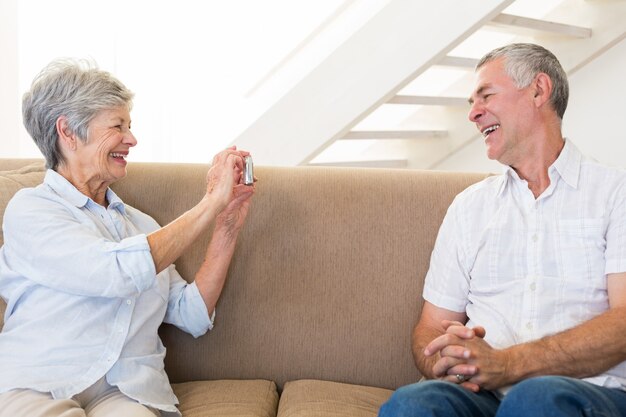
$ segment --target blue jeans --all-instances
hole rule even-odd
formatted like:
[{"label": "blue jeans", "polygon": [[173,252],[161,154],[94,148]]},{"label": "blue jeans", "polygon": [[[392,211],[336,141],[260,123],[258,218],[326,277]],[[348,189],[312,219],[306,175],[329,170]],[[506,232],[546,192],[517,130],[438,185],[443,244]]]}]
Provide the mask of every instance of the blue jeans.
[{"label": "blue jeans", "polygon": [[405,416],[428,417],[539,417],[543,416],[562,417],[584,416],[589,417],[626,417],[626,391],[615,389],[600,387],[578,379],[554,376],[543,376],[529,379],[516,384],[501,401],[493,392],[482,390],[478,393],[471,392],[455,384],[436,380],[417,383],[399,388],[380,409],[378,417],[401,417]]}]

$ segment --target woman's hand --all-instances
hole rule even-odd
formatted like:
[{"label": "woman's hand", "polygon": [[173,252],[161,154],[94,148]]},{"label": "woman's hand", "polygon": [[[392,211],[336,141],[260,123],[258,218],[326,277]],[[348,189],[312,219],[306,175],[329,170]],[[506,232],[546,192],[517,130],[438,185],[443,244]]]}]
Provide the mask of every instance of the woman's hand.
[{"label": "woman's hand", "polygon": [[[254,186],[246,186],[242,184],[243,158],[250,154],[245,151],[239,151],[233,146],[221,152],[214,157],[213,163],[207,174],[207,185],[206,194],[199,203],[172,222],[147,236],[148,242],[155,265],[156,272],[159,273],[173,263],[214,221],[220,226],[216,231],[220,231],[213,240],[221,244],[220,249],[214,252],[219,254],[227,246],[233,244],[246,216],[250,198],[254,191]],[[229,263],[233,248],[229,248],[227,258]]]},{"label": "woman's hand", "polygon": [[234,187],[233,192],[233,197],[226,207],[216,218],[216,230],[221,230],[231,235],[238,233],[243,224],[248,212],[251,198],[255,191],[254,186],[248,186],[240,184]]},{"label": "woman's hand", "polygon": [[[230,262],[234,253],[238,234],[247,216],[250,202],[255,190],[254,185],[244,185],[241,167],[236,171],[236,184],[230,191],[231,198],[224,208],[215,218],[215,228],[208,246],[205,258],[196,276],[195,281],[209,312],[213,311],[223,288]],[[249,153],[242,151],[238,153],[244,158]]]},{"label": "woman's hand", "polygon": [[235,196],[233,187],[240,183],[242,179],[243,165],[243,158],[250,154],[245,151],[238,151],[234,145],[216,155],[213,160],[212,165],[207,174],[207,187],[206,196],[215,199],[217,211],[220,212],[232,201]]}]

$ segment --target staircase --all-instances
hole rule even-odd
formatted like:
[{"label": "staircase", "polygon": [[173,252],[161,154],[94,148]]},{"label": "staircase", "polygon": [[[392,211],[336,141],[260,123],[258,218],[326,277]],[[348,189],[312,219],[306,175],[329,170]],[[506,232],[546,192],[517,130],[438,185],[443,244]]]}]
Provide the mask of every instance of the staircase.
[{"label": "staircase", "polygon": [[[273,104],[233,142],[240,147],[251,150],[255,156],[255,163],[265,165],[324,165],[435,169],[449,157],[480,138],[473,125],[467,121],[467,98],[472,88],[474,68],[479,57],[493,48],[512,42],[532,42],[541,44],[555,53],[568,73],[572,74],[626,36],[626,1],[610,0],[485,0],[479,1],[439,0],[435,2],[408,0],[390,0],[378,12]],[[357,6],[357,1],[351,1],[346,9]]]}]

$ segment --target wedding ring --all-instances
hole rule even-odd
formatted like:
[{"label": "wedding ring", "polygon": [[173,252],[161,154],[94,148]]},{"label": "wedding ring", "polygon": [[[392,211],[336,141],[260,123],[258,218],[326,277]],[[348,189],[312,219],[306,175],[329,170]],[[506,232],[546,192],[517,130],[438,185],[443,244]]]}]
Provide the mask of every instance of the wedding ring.
[{"label": "wedding ring", "polygon": [[457,374],[455,375],[457,379],[460,383],[467,381],[466,380],[466,376],[461,374]]}]

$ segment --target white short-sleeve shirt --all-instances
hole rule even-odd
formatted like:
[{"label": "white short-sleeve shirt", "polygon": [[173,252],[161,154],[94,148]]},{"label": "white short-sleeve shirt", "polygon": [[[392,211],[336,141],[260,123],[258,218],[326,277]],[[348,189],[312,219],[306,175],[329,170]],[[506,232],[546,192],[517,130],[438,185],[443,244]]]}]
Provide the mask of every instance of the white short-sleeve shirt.
[{"label": "white short-sleeve shirt", "polygon": [[[426,300],[439,307],[468,314],[468,326],[482,325],[487,330],[486,341],[497,349],[534,340],[571,328],[604,312],[609,308],[606,275],[626,271],[626,172],[599,164],[583,156],[570,141],[566,140],[563,150],[549,170],[551,184],[536,200],[525,182],[508,166],[502,175],[490,177],[468,188],[457,196],[448,211],[441,227],[432,255],[423,295]],[[613,387],[626,387],[626,363],[622,363],[606,373],[586,380],[595,384]]]}]

